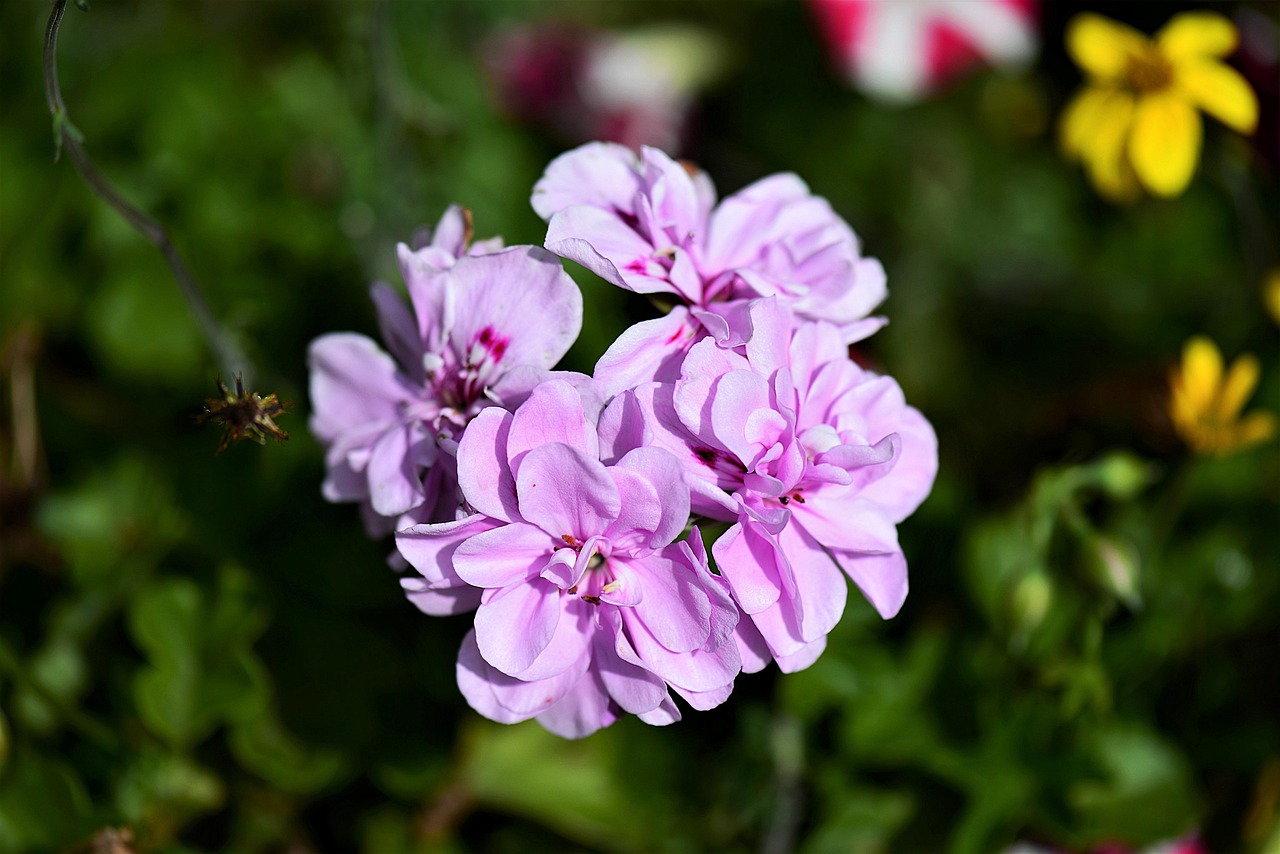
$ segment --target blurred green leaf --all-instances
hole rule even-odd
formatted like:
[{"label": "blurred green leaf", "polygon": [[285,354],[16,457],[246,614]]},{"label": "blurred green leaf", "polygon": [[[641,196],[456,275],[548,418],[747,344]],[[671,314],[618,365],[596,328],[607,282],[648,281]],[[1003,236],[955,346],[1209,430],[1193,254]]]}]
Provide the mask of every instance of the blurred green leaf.
[{"label": "blurred green leaf", "polygon": [[1093,841],[1122,840],[1135,847],[1143,847],[1160,840],[1176,837],[1196,827],[1198,810],[1191,777],[1184,757],[1157,734],[1139,724],[1117,724],[1088,733],[1088,749],[1103,774],[1102,778],[1075,784],[1070,793],[1070,802],[1077,815],[1080,839]]},{"label": "blurred green leaf", "polygon": [[91,833],[98,819],[78,775],[63,762],[49,758],[31,749],[15,750],[0,782],[0,850],[16,852],[63,849]]},{"label": "blurred green leaf", "polygon": [[845,851],[875,854],[894,850],[891,843],[894,836],[911,817],[914,808],[913,799],[909,793],[900,791],[885,791],[847,786],[833,793],[834,813],[820,823],[807,837],[801,851],[807,854],[824,854],[828,852]]},{"label": "blurred green leaf", "polygon": [[273,785],[287,791],[305,794],[322,789],[334,780],[345,764],[340,753],[307,746],[287,731],[273,714],[266,713],[231,728],[229,743],[233,753],[242,767],[262,777]]},{"label": "blurred green leaf", "polygon": [[147,750],[133,757],[115,787],[116,802],[121,813],[130,824],[144,832],[148,843],[152,845],[169,841],[179,829],[193,819],[220,808],[226,800],[225,786],[215,773],[186,757],[156,750]]},{"label": "blurred green leaf", "polygon": [[230,566],[219,574],[219,588],[212,601],[195,583],[185,579],[165,579],[154,582],[141,592],[130,609],[130,628],[136,642],[148,655],[150,664],[134,678],[134,699],[148,728],[178,747],[187,747],[203,738],[220,723],[244,720],[260,713],[267,699],[268,685],[261,664],[250,648],[263,626],[264,612],[252,601],[246,573]]},{"label": "blurred green leaf", "polygon": [[[643,806],[629,799],[618,781],[612,741],[618,737],[613,729],[581,741],[567,741],[531,722],[507,727],[487,722],[473,724],[464,736],[463,778],[478,803],[515,813],[547,825],[579,843],[615,850],[638,850],[644,847],[646,823],[641,819]],[[624,824],[615,819],[620,815],[630,816]]]}]

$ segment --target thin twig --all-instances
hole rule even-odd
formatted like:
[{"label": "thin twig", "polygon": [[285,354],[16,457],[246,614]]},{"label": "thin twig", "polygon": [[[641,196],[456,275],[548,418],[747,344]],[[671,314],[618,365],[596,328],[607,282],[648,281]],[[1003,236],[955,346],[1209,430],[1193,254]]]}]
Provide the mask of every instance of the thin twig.
[{"label": "thin twig", "polygon": [[47,103],[54,122],[54,130],[59,150],[66,149],[77,170],[95,194],[115,210],[140,234],[160,251],[169,265],[207,343],[226,376],[240,376],[247,382],[251,382],[249,361],[226,334],[213,315],[195,279],[181,258],[166,229],[125,200],[93,165],[82,144],[82,135],[71,122],[60,90],[56,64],[57,37],[68,0],[52,0],[52,10],[45,33],[44,50],[44,73]]}]

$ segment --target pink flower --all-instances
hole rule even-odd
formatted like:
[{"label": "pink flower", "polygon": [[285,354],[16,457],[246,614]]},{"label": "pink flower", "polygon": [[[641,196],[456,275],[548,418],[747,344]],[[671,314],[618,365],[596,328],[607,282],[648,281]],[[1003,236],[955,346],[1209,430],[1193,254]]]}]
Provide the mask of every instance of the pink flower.
[{"label": "pink flower", "polygon": [[482,408],[527,391],[531,372],[552,368],[572,344],[581,326],[581,295],[554,255],[529,245],[504,249],[496,239],[467,247],[470,237],[469,215],[453,206],[444,215],[429,244],[415,251],[402,244],[397,249],[412,309],[387,284],[375,284],[372,294],[388,353],[368,337],[354,333],[326,334],[312,343],[309,353],[312,431],[326,448],[327,475],[321,490],[329,501],[363,501],[371,532],[390,530],[387,521],[413,510],[421,519],[453,519],[457,503],[454,451],[457,434]]},{"label": "pink flower", "polygon": [[696,527],[685,541],[675,543],[689,518],[689,494],[678,459],[660,448],[636,448],[607,466],[600,461],[596,428],[574,386],[555,378],[538,385],[514,414],[494,407],[481,412],[464,431],[457,452],[459,482],[470,515],[453,522],[412,526],[397,533],[397,548],[421,576],[402,582],[411,599],[428,613],[455,613],[470,605],[468,585],[480,595],[474,628],[464,641],[456,665],[459,685],[470,706],[490,719],[508,723],[534,718],[555,733],[576,739],[610,724],[625,711],[655,725],[680,719],[669,688],[698,710],[713,707],[727,698],[741,663],[733,637],[738,612],[721,580],[710,572]]},{"label": "pink flower", "polygon": [[605,398],[643,381],[675,379],[681,358],[693,342],[709,334],[728,346],[746,339],[744,300],[775,295],[801,317],[833,322],[847,343],[864,338],[884,324],[868,315],[885,297],[885,276],[879,261],[860,257],[858,240],[847,224],[794,174],[779,174],[763,179],[716,204],[715,189],[706,173],[679,164],[657,149],[643,147],[639,156],[619,144],[591,143],[557,157],[534,188],[532,205],[549,223],[545,245],[553,252],[580,263],[614,285],[639,293],[672,294],[680,304],[666,317],[633,326],[605,353],[594,372]]},{"label": "pink flower", "polygon": [[774,298],[753,301],[748,309],[752,337],[741,347],[725,348],[708,338],[693,345],[683,362],[678,382],[645,384],[613,399],[600,418],[605,461],[645,446],[664,447],[681,459],[691,491],[693,512],[734,523],[712,546],[716,563],[745,615],[738,632],[745,670],[758,670],[773,658],[785,672],[804,668],[820,654],[845,605],[847,574],[886,619],[899,611],[907,592],[907,567],[897,541],[896,524],[911,513],[930,491],[937,467],[936,438],[928,422],[905,402],[894,380],[865,371],[850,360],[838,329],[829,323],[794,323],[791,312]]},{"label": "pink flower", "polygon": [[1035,0],[809,0],[840,71],[850,83],[873,97],[892,102],[910,102],[929,94],[981,62],[993,65],[1019,64],[1030,60],[1036,51]]}]

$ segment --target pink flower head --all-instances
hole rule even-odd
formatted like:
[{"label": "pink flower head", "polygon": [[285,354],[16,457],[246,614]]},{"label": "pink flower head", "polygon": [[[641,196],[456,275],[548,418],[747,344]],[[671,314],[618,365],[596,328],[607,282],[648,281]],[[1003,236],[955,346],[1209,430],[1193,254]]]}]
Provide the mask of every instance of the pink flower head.
[{"label": "pink flower head", "polygon": [[642,148],[639,156],[622,145],[596,142],[569,151],[552,162],[533,190],[532,205],[549,224],[545,245],[554,252],[581,264],[611,283],[635,292],[673,294],[680,303],[667,317],[633,326],[603,356],[594,374],[606,397],[642,381],[675,379],[680,359],[692,343],[708,333],[727,344],[740,343],[750,332],[742,327],[745,299],[774,295],[800,317],[826,320],[838,327],[846,343],[868,336],[884,322],[867,316],[885,297],[885,276],[879,261],[860,257],[858,240],[847,224],[794,174],[778,174],[763,179],[718,203],[710,177],[652,148]]},{"label": "pink flower head", "polygon": [[398,517],[412,510],[424,519],[452,519],[457,505],[454,450],[460,429],[483,408],[527,389],[531,372],[552,368],[575,340],[582,322],[581,294],[555,257],[535,246],[502,247],[498,240],[470,246],[469,215],[455,206],[446,212],[428,244],[417,250],[398,246],[401,271],[409,292],[411,308],[387,284],[375,284],[372,295],[388,354],[370,338],[352,332],[320,336],[309,348],[312,431],[326,448],[327,475],[321,490],[329,501],[363,501],[371,531],[391,528],[381,517]]},{"label": "pink flower head", "polygon": [[680,719],[669,688],[699,710],[716,706],[728,696],[741,664],[732,636],[739,615],[721,580],[710,572],[696,527],[685,541],[675,543],[689,517],[689,493],[677,458],[660,448],[636,448],[607,466],[600,461],[596,428],[574,386],[555,378],[538,385],[514,413],[495,408],[482,411],[464,431],[457,450],[459,482],[470,514],[452,523],[415,525],[397,533],[397,547],[422,577],[402,581],[411,599],[427,613],[456,613],[479,600],[474,629],[463,642],[457,665],[458,684],[471,707],[492,720],[509,723],[534,718],[554,733],[575,738],[591,734],[627,711],[654,725]]},{"label": "pink flower head", "polygon": [[840,70],[850,83],[870,95],[889,102],[911,102],[931,93],[983,61],[992,65],[1020,64],[1030,60],[1036,49],[1035,0],[809,0]]},{"label": "pink flower head", "polygon": [[648,383],[614,398],[600,418],[605,460],[644,446],[666,447],[682,461],[692,492],[693,512],[735,523],[713,545],[713,555],[747,619],[738,625],[745,670],[757,670],[774,658],[785,672],[807,667],[825,647],[825,637],[844,612],[847,574],[886,619],[899,611],[907,592],[907,567],[897,541],[895,524],[910,514],[929,493],[937,468],[936,437],[921,413],[906,405],[895,381],[864,370],[851,360],[837,328],[827,323],[794,323],[791,312],[774,298],[753,301],[749,308],[752,337],[741,347],[726,348],[707,338],[693,345],[683,362],[680,379],[673,384]]}]

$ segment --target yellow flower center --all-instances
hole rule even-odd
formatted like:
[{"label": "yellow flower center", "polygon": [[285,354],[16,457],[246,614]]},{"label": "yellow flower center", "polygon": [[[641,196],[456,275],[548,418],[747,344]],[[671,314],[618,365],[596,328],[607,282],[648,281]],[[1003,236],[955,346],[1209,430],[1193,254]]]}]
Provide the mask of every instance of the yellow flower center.
[{"label": "yellow flower center", "polygon": [[1128,59],[1125,75],[1128,86],[1137,93],[1143,94],[1161,91],[1170,85],[1173,78],[1172,67],[1164,55],[1154,48],[1150,47],[1140,52],[1131,54]]}]

